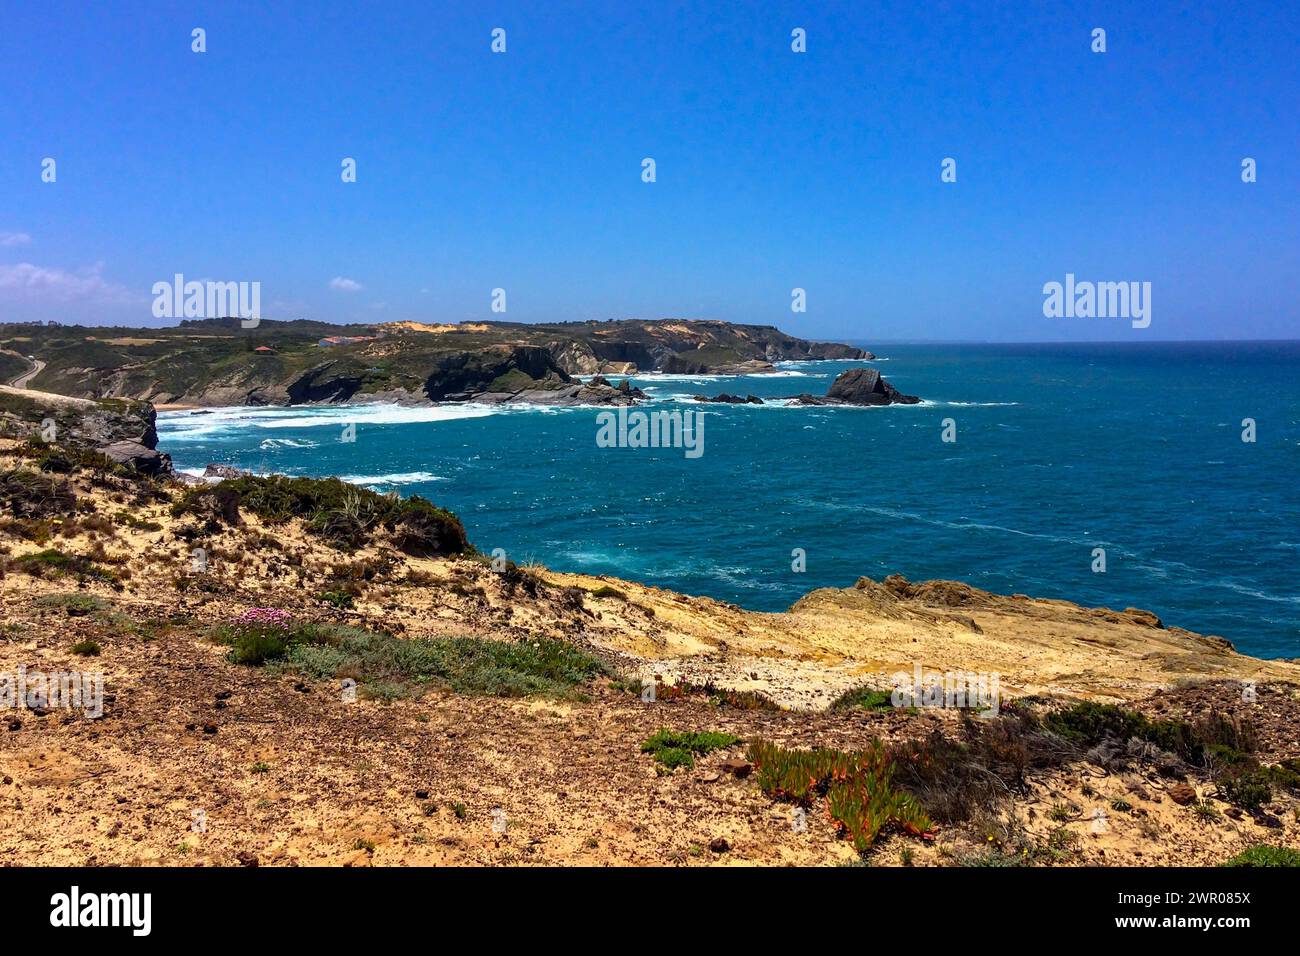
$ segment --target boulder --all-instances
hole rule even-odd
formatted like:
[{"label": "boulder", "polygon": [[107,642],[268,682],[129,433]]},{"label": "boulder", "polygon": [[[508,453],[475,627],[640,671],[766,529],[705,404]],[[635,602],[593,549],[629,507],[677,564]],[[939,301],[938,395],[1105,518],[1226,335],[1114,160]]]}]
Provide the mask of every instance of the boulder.
[{"label": "boulder", "polygon": [[825,396],[820,397],[805,393],[790,397],[793,401],[807,405],[838,405],[871,406],[894,404],[916,404],[921,401],[918,397],[903,394],[882,377],[876,369],[857,368],[845,371],[836,378]]},{"label": "boulder", "polygon": [[1167,788],[1167,792],[1170,797],[1176,804],[1183,805],[1188,805],[1194,802],[1197,798],[1196,790],[1190,785],[1184,782],[1177,782],[1172,784]]},{"label": "boulder", "polygon": [[703,395],[696,395],[692,397],[696,402],[712,403],[739,404],[756,404],[760,405],[764,404],[763,400],[751,394],[744,397],[723,393],[715,397],[710,397]]},{"label": "boulder", "polygon": [[752,764],[743,758],[737,757],[726,759],[721,766],[722,770],[739,778],[743,778],[748,776],[752,769]]},{"label": "boulder", "polygon": [[135,441],[123,440],[101,447],[98,451],[116,463],[126,466],[140,474],[153,476],[172,473],[172,463],[170,455],[158,451]]},{"label": "boulder", "polygon": [[203,478],[231,479],[251,475],[251,472],[229,465],[210,463],[206,466]]},{"label": "boulder", "polygon": [[860,405],[877,405],[897,403],[912,404],[919,402],[918,398],[901,394],[881,376],[878,370],[867,368],[855,368],[842,373],[835,379],[825,397],[849,404]]}]

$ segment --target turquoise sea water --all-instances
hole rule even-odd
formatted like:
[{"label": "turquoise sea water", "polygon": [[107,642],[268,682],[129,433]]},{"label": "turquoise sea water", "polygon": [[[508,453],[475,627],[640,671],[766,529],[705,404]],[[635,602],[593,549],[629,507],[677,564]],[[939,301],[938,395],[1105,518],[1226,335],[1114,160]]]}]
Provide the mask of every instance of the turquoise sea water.
[{"label": "turquoise sea water", "polygon": [[[681,449],[597,448],[597,409],[330,407],[221,410],[160,415],[161,446],[185,470],[220,461],[260,471],[339,476],[378,489],[421,494],[461,515],[476,546],[565,570],[607,573],[763,610],[780,610],[814,587],[850,585],[859,575],[957,579],[997,592],[1063,598],[1089,605],[1150,608],[1169,623],[1230,638],[1242,651],[1266,657],[1300,656],[1300,342],[1134,345],[871,345],[880,361],[790,364],[771,377],[647,376],[632,379],[655,399],[642,410],[689,408],[705,412],[704,455],[688,459]],[[925,405],[876,408],[678,405],[675,397],[697,393],[822,394],[839,371],[862,364],[876,366],[898,389],[926,398]],[[1242,442],[1244,418],[1257,422],[1257,442]],[[806,551],[806,572],[792,572],[792,549]],[[946,418],[956,421],[956,443],[940,441]],[[1106,573],[1092,572],[1097,547],[1106,551]],[[356,422],[356,442],[339,441],[347,422]]]}]

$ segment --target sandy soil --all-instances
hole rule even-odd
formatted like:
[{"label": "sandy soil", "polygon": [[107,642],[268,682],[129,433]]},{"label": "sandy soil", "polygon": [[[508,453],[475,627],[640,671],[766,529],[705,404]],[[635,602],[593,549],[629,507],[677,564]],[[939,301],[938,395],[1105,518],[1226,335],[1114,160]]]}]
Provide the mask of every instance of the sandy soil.
[{"label": "sandy soil", "polygon": [[[658,728],[716,730],[798,746],[852,747],[955,729],[960,717],[948,710],[827,711],[835,695],[864,683],[888,688],[891,674],[914,668],[1000,672],[1002,693],[1118,700],[1153,716],[1238,715],[1257,725],[1261,760],[1300,757],[1300,666],[1238,655],[1224,641],[1161,625],[1145,612],[1082,608],[1065,602],[993,595],[953,582],[872,582],[812,592],[786,613],[769,615],[625,581],[526,569],[539,584],[531,593],[475,560],[401,559],[344,612],[314,600],[335,564],[379,557],[377,549],[343,557],[297,527],[262,528],[254,518],[209,540],[210,570],[199,579],[188,573],[191,545],[177,539],[168,501],[140,502],[113,488],[81,485],[103,515],[129,510],[136,524],[37,544],[0,530],[0,552],[11,558],[50,546],[85,554],[97,547],[127,578],[121,586],[41,580],[11,571],[0,580],[0,672],[103,669],[108,698],[103,716],[17,710],[0,713],[0,862],[7,864],[556,864],[637,865],[838,864],[858,858],[821,811],[808,814],[806,831],[792,825],[792,812],[722,766],[745,751],[744,743],[702,757],[694,769],[662,774],[638,745]],[[747,710],[717,706],[704,694],[646,704],[620,684],[601,677],[577,700],[475,698],[439,691],[393,703],[348,699],[333,685],[231,664],[206,635],[207,628],[255,605],[412,636],[561,637],[593,650],[628,677],[653,675],[764,693],[787,710]],[[946,865],[1038,846],[1038,864],[1207,864],[1261,841],[1300,848],[1296,800],[1279,795],[1262,819],[1233,813],[1203,778],[1178,781],[1140,763],[1112,771],[1080,762],[1030,775],[1026,793],[1009,795],[1001,811],[940,829],[931,841],[890,834],[866,858],[876,864]],[[70,613],[47,599],[70,591],[100,598],[106,613]],[[97,658],[77,657],[70,647],[90,637],[103,648]],[[1172,799],[1180,782],[1195,789],[1202,809]]]}]

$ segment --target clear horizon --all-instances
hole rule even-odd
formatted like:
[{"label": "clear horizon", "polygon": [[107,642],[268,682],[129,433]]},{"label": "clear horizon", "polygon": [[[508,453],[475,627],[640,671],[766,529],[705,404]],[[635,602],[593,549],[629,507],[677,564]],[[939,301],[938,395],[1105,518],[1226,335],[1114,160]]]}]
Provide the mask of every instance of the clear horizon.
[{"label": "clear horizon", "polygon": [[[775,326],[801,338],[881,343],[1285,341],[1299,337],[1300,201],[1294,152],[1300,133],[1294,45],[1300,10],[1274,8],[1246,18],[1227,6],[1190,12],[1164,1],[1136,10],[1015,8],[961,2],[936,12],[902,6],[758,4],[743,10],[677,4],[613,11],[581,4],[501,5],[488,12],[433,11],[408,3],[358,13],[350,4],[318,3],[309,17],[238,3],[190,12],[159,4],[120,9],[55,3],[10,11],[0,49],[0,320],[142,327],[175,324],[152,317],[150,287],[173,276],[260,283],[263,318],[345,322],[569,321],[679,317]],[[1133,329],[1127,318],[1046,318],[1043,285],[1070,275],[1094,282],[1151,283],[1151,326]],[[807,312],[790,311],[794,288],[806,290]],[[507,291],[507,312],[490,310],[496,288]],[[956,159],[956,182],[941,181],[944,159]],[[496,27],[506,30],[505,53],[490,50]],[[356,160],[356,182],[342,182],[343,160]],[[791,50],[794,29],[806,31],[806,53]],[[1105,29],[1106,52],[1092,52],[1094,29]],[[42,182],[44,158],[55,159],[56,181]],[[1258,180],[1244,183],[1241,163],[1254,160]],[[644,158],[655,159],[655,182],[642,181]],[[204,29],[204,52],[193,52],[193,29]]]}]

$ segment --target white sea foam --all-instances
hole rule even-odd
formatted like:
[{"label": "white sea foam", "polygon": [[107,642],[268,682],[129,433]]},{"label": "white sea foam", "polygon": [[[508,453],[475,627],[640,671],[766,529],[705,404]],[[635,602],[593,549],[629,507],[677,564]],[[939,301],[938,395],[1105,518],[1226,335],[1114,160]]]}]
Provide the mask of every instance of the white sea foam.
[{"label": "white sea foam", "polygon": [[[484,417],[500,411],[499,407],[475,404],[411,406],[375,403],[371,404],[316,406],[232,407],[196,412],[168,412],[158,414],[159,434],[168,440],[181,441],[219,437],[251,427],[266,429],[337,427],[351,423],[362,425],[382,425],[448,421]],[[276,439],[287,445],[293,439]]]},{"label": "white sea foam", "polygon": [[444,477],[435,475],[426,471],[416,471],[372,476],[354,475],[341,476],[340,480],[351,484],[364,485],[398,485],[413,484],[449,480]]},{"label": "white sea foam", "polygon": [[928,399],[922,399],[915,407],[941,408],[946,407],[1018,407],[1021,403],[1016,402],[970,402],[948,401]]},{"label": "white sea foam", "polygon": [[735,379],[743,376],[699,374],[648,372],[630,376],[634,382],[656,383],[661,382],[683,382],[704,383]]},{"label": "white sea foam", "polygon": [[289,417],[268,417],[252,422],[259,428],[296,428],[336,426],[354,423],[360,425],[381,425],[437,422],[479,418],[495,414],[492,407],[481,405],[402,406],[398,405],[351,405],[335,406]]},{"label": "white sea foam", "polygon": [[266,449],[281,448],[281,447],[298,449],[319,447],[319,443],[306,439],[278,438],[269,438],[261,440],[259,448]]}]

